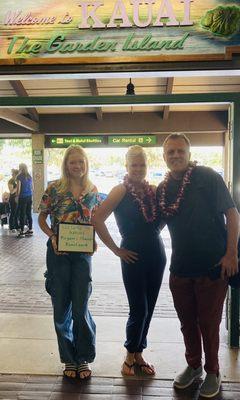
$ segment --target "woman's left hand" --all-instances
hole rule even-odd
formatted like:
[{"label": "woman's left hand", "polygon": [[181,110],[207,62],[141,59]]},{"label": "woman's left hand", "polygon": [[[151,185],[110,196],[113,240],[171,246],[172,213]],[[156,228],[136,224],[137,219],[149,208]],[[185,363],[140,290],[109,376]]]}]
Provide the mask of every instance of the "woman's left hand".
[{"label": "woman's left hand", "polygon": [[135,252],[124,248],[119,248],[113,252],[127,263],[135,263],[138,259],[138,253]]}]

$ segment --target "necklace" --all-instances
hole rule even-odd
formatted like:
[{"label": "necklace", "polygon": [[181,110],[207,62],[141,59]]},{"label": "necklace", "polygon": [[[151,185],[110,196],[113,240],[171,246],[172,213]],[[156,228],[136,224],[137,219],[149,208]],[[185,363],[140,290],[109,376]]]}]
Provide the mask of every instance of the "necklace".
[{"label": "necklace", "polygon": [[195,162],[190,162],[188,167],[183,177],[181,186],[180,186],[175,200],[176,201],[171,204],[167,205],[166,196],[167,189],[171,176],[171,172],[168,172],[165,176],[161,189],[159,199],[159,207],[161,212],[163,216],[167,217],[171,217],[177,214],[179,210],[181,204],[184,198],[185,192],[187,185],[189,185],[191,181],[191,177],[193,169],[195,168],[197,163]]},{"label": "necklace", "polygon": [[145,180],[141,183],[140,188],[141,189],[137,190],[136,186],[131,182],[128,176],[129,175],[125,175],[123,182],[123,183],[126,188],[127,192],[128,192],[133,196],[135,203],[136,201],[139,205],[144,218],[147,222],[153,222],[156,218],[157,216],[156,197],[155,193],[152,188],[146,180]]}]

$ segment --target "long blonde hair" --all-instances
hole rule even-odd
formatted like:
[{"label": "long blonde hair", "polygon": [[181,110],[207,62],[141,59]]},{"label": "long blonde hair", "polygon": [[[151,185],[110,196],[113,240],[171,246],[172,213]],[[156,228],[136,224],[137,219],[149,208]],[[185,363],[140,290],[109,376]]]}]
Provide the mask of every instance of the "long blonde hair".
[{"label": "long blonde hair", "polygon": [[88,158],[86,153],[82,147],[78,145],[70,145],[66,150],[64,154],[63,160],[61,168],[62,171],[60,180],[59,181],[59,190],[63,192],[66,192],[69,188],[70,181],[67,169],[67,164],[69,157],[72,153],[78,153],[84,158],[86,165],[86,171],[83,177],[82,178],[82,185],[85,190],[90,187],[92,186],[92,184],[89,178],[89,167]]}]

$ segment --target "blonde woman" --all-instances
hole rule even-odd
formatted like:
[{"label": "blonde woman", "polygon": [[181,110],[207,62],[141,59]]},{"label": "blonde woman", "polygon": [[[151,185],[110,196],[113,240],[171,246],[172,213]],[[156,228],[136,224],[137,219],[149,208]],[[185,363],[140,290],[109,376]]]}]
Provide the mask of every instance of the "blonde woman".
[{"label": "blonde woman", "polygon": [[[143,356],[143,351],[147,346],[147,334],[162,280],[166,259],[162,241],[159,235],[160,227],[160,222],[157,216],[156,197],[156,188],[148,184],[145,180],[147,168],[146,154],[141,146],[131,146],[126,155],[126,165],[127,173],[122,184],[114,187],[107,198],[98,209],[93,219],[93,223],[100,238],[114,253],[121,258],[122,274],[130,309],[126,330],[126,340],[124,345],[127,351],[125,360],[122,366],[122,375],[133,376],[138,368],[146,375],[155,375],[155,367],[147,362]],[[115,244],[106,227],[105,221],[113,211],[122,239],[120,247]]]},{"label": "blonde woman", "polygon": [[18,228],[17,215],[17,204],[16,200],[17,186],[17,181],[16,179],[19,171],[16,169],[12,169],[11,172],[12,176],[10,180],[8,182],[8,187],[10,194],[9,200],[10,208],[9,227],[10,231],[14,233],[15,233]]},{"label": "blonde woman", "polygon": [[[61,179],[50,184],[43,195],[40,205],[39,226],[48,237],[47,248],[47,260],[46,289],[51,296],[54,314],[54,321],[57,337],[61,362],[65,364],[64,377],[86,379],[91,376],[91,370],[89,363],[93,362],[95,357],[95,324],[88,309],[88,302],[91,292],[91,255],[80,253],[59,253],[57,249],[57,227],[60,222],[83,223],[90,223],[92,211],[99,204],[97,189],[90,181],[88,177],[88,160],[85,151],[79,146],[70,146],[66,151],[63,159]],[[50,215],[51,227],[47,222],[47,215]]]}]

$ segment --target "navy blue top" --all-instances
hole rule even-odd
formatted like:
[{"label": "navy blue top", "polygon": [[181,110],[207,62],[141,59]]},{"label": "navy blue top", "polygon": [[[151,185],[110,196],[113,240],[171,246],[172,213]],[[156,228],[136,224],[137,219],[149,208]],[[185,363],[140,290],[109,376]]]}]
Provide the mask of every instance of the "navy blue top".
[{"label": "navy blue top", "polygon": [[114,211],[115,218],[121,235],[123,239],[130,238],[149,240],[148,239],[152,240],[152,236],[158,236],[160,232],[160,221],[158,220],[151,222],[147,222],[144,218],[143,214],[138,203],[131,194],[127,192],[117,207]]},{"label": "navy blue top", "polygon": [[[171,258],[170,271],[174,274],[181,277],[199,277],[208,275],[209,269],[219,262],[225,253],[226,249],[226,241],[222,231],[225,224],[224,219],[224,215],[229,208],[235,207],[234,203],[226,186],[221,176],[216,172],[210,168],[199,166],[193,170],[190,183],[186,188],[183,200],[178,213],[174,216],[166,219],[172,242],[172,254]],[[176,199],[177,194],[182,181],[177,181],[171,178],[167,190],[167,203],[172,204]],[[157,191],[157,197],[160,195],[162,184],[161,182]]]}]

